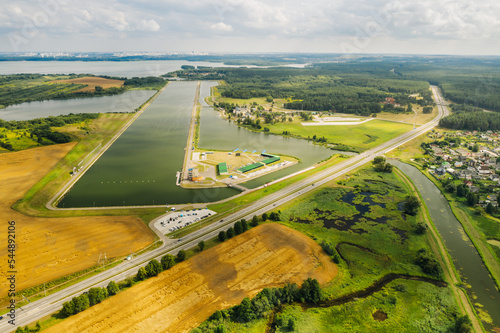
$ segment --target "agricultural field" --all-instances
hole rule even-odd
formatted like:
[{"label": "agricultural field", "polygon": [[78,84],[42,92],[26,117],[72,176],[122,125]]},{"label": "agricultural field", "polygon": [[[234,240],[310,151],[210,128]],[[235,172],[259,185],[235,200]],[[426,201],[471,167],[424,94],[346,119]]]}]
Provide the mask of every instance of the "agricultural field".
[{"label": "agricultural field", "polygon": [[113,87],[118,88],[123,86],[124,80],[109,79],[107,78],[91,76],[83,76],[85,77],[80,77],[72,79],[64,79],[52,81],[50,82],[58,84],[60,83],[71,84],[86,85],[86,87],[79,89],[74,92],[91,91],[91,92],[95,91],[95,87],[98,86],[104,89],[113,88]]},{"label": "agricultural field", "polygon": [[[294,331],[305,332],[364,332],[368,331],[379,332],[397,331],[412,332],[447,332],[454,327],[460,316],[452,291],[441,281],[445,278],[429,244],[430,234],[417,228],[422,219],[420,213],[414,216],[405,213],[405,203],[410,191],[395,173],[381,173],[374,171],[372,167],[367,167],[337,182],[326,185],[312,193],[276,209],[280,214],[281,223],[307,235],[323,246],[339,264],[339,276],[331,283],[323,287],[324,300],[317,305],[306,303],[294,303],[274,310],[274,320],[271,313],[247,323],[238,323],[225,319],[214,323],[216,327],[224,326],[228,332],[290,332],[286,325],[292,319],[294,323]],[[426,267],[418,258],[423,253],[432,265]],[[409,280],[401,277],[381,282],[393,275],[414,277]],[[205,322],[202,327],[215,327]],[[210,329],[202,332],[216,332]]]},{"label": "agricultural field", "polygon": [[[16,221],[16,241],[17,287],[19,291],[95,266],[100,255],[105,253],[108,259],[124,256],[144,248],[153,242],[155,236],[140,219],[134,217],[114,216],[51,218],[40,218],[28,216],[15,211],[11,207],[61,159],[74,147],[74,143],[29,149],[19,152],[0,154],[0,180],[2,187],[0,194],[0,214],[5,220]],[[0,299],[7,296],[7,253],[3,252],[0,258]],[[2,236],[0,243],[1,248],[7,248],[7,238]]]},{"label": "agricultural field", "polygon": [[224,308],[237,304],[245,297],[252,297],[263,288],[281,286],[287,282],[301,283],[307,277],[316,278],[322,285],[331,281],[337,276],[338,268],[323,251],[320,246],[308,237],[294,230],[278,224],[264,224],[202,252],[186,261],[178,264],[166,271],[110,298],[48,329],[47,332],[116,332],[131,331],[154,332],[186,332],[198,325],[217,309]]}]

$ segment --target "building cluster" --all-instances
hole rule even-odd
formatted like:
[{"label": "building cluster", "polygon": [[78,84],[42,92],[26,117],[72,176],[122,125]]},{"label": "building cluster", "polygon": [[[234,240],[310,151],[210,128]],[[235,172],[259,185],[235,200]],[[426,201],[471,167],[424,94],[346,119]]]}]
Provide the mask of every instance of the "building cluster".
[{"label": "building cluster", "polygon": [[429,135],[437,140],[425,147],[427,153],[429,157],[427,164],[431,172],[439,179],[444,177],[450,175],[455,179],[461,180],[469,189],[473,193],[478,193],[480,198],[479,203],[486,205],[491,202],[493,206],[497,206],[497,196],[496,192],[500,191],[500,134],[490,131],[483,133],[475,131],[473,132],[457,132],[452,134],[432,133]]}]

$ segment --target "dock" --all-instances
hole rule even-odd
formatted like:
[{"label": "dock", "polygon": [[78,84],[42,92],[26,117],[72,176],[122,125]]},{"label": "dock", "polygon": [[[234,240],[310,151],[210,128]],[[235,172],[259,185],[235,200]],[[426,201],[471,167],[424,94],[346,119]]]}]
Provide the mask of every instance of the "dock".
[{"label": "dock", "polygon": [[178,171],[177,173],[176,171],[176,185],[179,186],[180,186],[181,174],[182,173]]}]

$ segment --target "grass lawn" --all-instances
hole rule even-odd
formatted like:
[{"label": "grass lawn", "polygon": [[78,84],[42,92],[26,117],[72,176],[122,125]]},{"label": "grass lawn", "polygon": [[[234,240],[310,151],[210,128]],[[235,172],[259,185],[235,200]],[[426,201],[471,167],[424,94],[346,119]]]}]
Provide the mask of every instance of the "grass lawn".
[{"label": "grass lawn", "polygon": [[268,127],[271,133],[282,135],[285,131],[289,132],[292,136],[307,139],[312,139],[315,135],[317,138],[326,137],[328,144],[334,144],[343,145],[351,147],[356,151],[363,151],[371,148],[409,131],[413,128],[412,125],[378,120],[374,120],[358,125],[336,126],[338,125],[322,126],[303,126],[300,119],[296,117],[293,122],[278,122],[274,124],[262,124],[263,128]]}]

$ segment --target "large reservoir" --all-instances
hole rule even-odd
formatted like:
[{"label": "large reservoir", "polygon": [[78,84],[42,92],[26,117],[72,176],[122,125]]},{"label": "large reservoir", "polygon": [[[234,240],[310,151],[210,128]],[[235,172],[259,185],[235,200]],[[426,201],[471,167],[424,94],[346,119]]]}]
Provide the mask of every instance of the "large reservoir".
[{"label": "large reservoir", "polygon": [[[211,202],[240,193],[230,188],[221,188],[197,190],[184,189],[176,185],[176,172],[181,170],[184,156],[189,124],[197,82],[171,82],[155,101],[121,136],[81,178],[59,203],[59,207],[88,207],[146,205]],[[254,186],[310,166],[336,152],[303,140],[252,132],[241,128],[220,118],[217,112],[205,106],[201,111],[200,147],[211,149],[221,149],[234,150],[235,148],[265,150],[269,152],[292,155],[301,158],[301,163],[255,181],[250,185]],[[209,95],[213,82],[202,82],[200,101]]]}]

